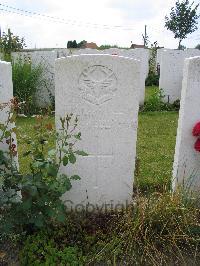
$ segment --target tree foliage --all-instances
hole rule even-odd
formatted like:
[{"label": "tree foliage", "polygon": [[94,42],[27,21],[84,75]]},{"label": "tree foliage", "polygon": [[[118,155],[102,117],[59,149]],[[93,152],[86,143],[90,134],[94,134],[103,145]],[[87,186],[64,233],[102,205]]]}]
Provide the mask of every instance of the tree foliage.
[{"label": "tree foliage", "polygon": [[170,15],[165,17],[165,27],[169,30],[173,32],[174,34],[175,39],[179,39],[179,48],[178,46],[179,50],[181,46],[181,41],[187,37],[187,35],[197,30],[197,21],[199,17],[199,15],[197,12],[199,4],[198,4],[194,6],[194,2],[190,3],[189,0],[183,0],[181,3],[179,0],[175,2],[175,7],[172,7],[171,10]]},{"label": "tree foliage", "polygon": [[86,48],[84,47],[87,42],[87,41],[84,40],[78,43],[77,42],[76,40],[72,41],[68,41],[67,46],[67,48]]},{"label": "tree foliage", "polygon": [[15,36],[11,31],[9,28],[7,33],[3,32],[2,37],[0,37],[0,51],[4,53],[5,59],[11,56],[11,52],[14,52],[22,50],[26,46],[24,38],[20,38],[19,36]]}]

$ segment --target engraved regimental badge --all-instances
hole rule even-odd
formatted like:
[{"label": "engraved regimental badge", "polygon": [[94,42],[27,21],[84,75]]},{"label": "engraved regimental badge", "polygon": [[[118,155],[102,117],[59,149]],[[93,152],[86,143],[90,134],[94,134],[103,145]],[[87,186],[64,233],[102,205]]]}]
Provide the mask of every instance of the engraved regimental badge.
[{"label": "engraved regimental badge", "polygon": [[80,76],[79,81],[79,90],[80,88],[82,94],[82,98],[91,103],[97,105],[103,104],[103,103],[112,99],[117,89],[117,80],[116,76],[112,70],[104,66],[100,65],[95,65],[89,67],[84,70]]}]

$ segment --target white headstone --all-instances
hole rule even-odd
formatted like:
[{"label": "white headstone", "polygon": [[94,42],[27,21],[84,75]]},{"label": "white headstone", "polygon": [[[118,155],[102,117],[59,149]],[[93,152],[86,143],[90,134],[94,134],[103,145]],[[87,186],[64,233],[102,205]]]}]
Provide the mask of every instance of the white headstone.
[{"label": "white headstone", "polygon": [[184,51],[180,50],[166,49],[161,49],[161,50],[158,55],[159,55],[160,65],[160,73],[159,88],[163,90],[163,94],[165,95],[164,101],[172,103],[177,100],[180,100],[181,95],[182,83],[183,75],[184,59],[195,56],[200,56],[200,50],[196,49],[188,49]]},{"label": "white headstone", "polygon": [[140,101],[139,99],[140,105],[142,105],[144,104],[145,94],[145,79],[147,78],[149,70],[149,58],[150,56],[149,49],[138,48],[134,49],[126,49],[112,48],[101,50],[91,49],[87,48],[89,49],[85,49],[75,50],[74,49],[73,54],[77,55],[80,54],[106,54],[120,56],[129,57],[141,61],[141,65],[140,89]]},{"label": "white headstone", "polygon": [[164,96],[165,96],[164,101],[172,103],[177,100],[180,99],[182,86],[182,77],[184,58],[184,51],[180,50],[164,50],[161,55],[160,76],[159,84],[159,88],[162,89]]},{"label": "white headstone", "polygon": [[148,76],[149,70],[149,64],[150,54],[149,49],[137,48],[135,49],[131,49],[127,50],[127,56],[141,61],[141,69],[140,86],[140,105],[142,105],[144,104],[145,96],[145,81]]},{"label": "white headstone", "polygon": [[121,56],[128,57],[141,61],[141,65],[140,88],[140,97],[139,101],[140,105],[142,105],[144,104],[145,94],[145,79],[147,78],[149,70],[149,60],[150,54],[149,49],[138,48],[134,49],[123,49],[115,48],[112,48],[103,50],[104,55],[105,54],[109,54]]},{"label": "white headstone", "polygon": [[59,49],[55,49],[55,50],[57,54],[57,58],[65,57],[71,55],[73,52],[72,53],[73,49],[61,48],[57,48]]},{"label": "white headstone", "polygon": [[[10,106],[9,102],[13,97],[13,91],[12,76],[12,72],[11,63],[0,61],[0,124],[5,124],[8,122],[10,110]],[[3,142],[0,142],[0,149],[5,151],[7,152],[9,151],[9,147],[7,143],[6,142],[6,137],[5,139],[4,137]],[[16,137],[14,133],[12,133],[12,138],[15,140],[11,143],[15,145],[16,145],[16,149],[15,147],[13,151],[17,151],[17,148]],[[14,163],[15,161],[17,168],[18,166],[18,159],[17,155],[14,155]],[[16,125],[8,123],[8,125],[7,129],[12,128]],[[2,132],[0,129],[0,139],[2,136]],[[3,106],[5,107],[3,109],[2,105]]]},{"label": "white headstone", "polygon": [[157,49],[156,61],[156,65],[157,65],[159,64],[160,66],[161,62],[162,53],[170,49],[163,48],[159,48],[161,49]]},{"label": "white headstone", "polygon": [[78,203],[85,206],[89,203],[96,207],[96,204],[104,209],[106,204],[113,204],[116,208],[118,204],[124,204],[131,201],[134,175],[136,148],[137,131],[139,100],[138,102],[140,74],[140,62],[129,58],[107,55],[79,55],[56,60],[56,74],[55,79],[56,83],[56,126],[58,131],[60,127],[59,118],[64,116],[68,113],[72,113],[79,116],[79,126],[82,136],[79,149],[86,151],[90,155],[86,157],[79,157],[77,162],[74,167],[68,168],[62,167],[61,172],[69,174],[77,174],[81,176],[81,180],[74,183],[72,189],[63,196],[64,201],[71,200],[75,209]]},{"label": "white headstone", "polygon": [[88,48],[84,48],[86,49],[76,49],[72,50],[72,54],[74,55],[89,54],[101,54],[102,53],[101,50],[94,49]]},{"label": "white headstone", "polygon": [[191,182],[193,189],[200,189],[200,153],[194,150],[194,145],[197,138],[192,135],[193,128],[197,122],[200,122],[200,57],[193,57],[185,60],[184,70],[183,77],[183,85],[181,99],[181,106],[180,110],[178,126],[176,144],[174,161],[173,172],[173,188],[175,189],[178,185],[182,185],[184,181],[188,186]]}]

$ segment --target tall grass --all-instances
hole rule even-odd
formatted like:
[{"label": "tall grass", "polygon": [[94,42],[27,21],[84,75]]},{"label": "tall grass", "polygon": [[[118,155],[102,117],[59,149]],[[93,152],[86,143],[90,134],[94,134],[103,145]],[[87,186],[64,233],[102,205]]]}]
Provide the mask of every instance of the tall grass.
[{"label": "tall grass", "polygon": [[200,243],[200,212],[196,200],[189,198],[186,200],[184,191],[178,191],[173,194],[169,192],[161,193],[154,193],[148,196],[137,195],[132,206],[127,213],[124,213],[117,223],[113,227],[106,243],[102,246],[100,242],[95,246],[96,254],[91,258],[90,263],[94,263],[106,261],[114,265],[200,265],[199,245]]},{"label": "tall grass", "polygon": [[43,66],[40,64],[36,66],[33,66],[29,60],[23,60],[19,58],[19,59],[12,63],[12,68],[13,74],[12,72],[13,80],[13,91],[14,95],[18,98],[20,102],[25,102],[24,106],[24,110],[23,110],[25,114],[33,114],[36,110],[36,95],[37,89],[41,87],[44,83],[44,81],[45,81],[43,77],[44,75]]}]

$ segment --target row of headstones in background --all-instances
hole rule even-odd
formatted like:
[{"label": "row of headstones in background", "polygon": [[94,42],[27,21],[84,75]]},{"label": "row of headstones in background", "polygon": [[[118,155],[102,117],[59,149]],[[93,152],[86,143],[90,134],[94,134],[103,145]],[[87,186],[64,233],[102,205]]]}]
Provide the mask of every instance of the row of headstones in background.
[{"label": "row of headstones in background", "polygon": [[47,84],[41,86],[41,88],[38,88],[37,95],[36,94],[37,104],[41,107],[46,107],[51,103],[51,99],[55,96],[55,83],[54,79],[55,73],[55,67],[54,65],[57,58],[65,57],[73,55],[88,54],[108,54],[121,56],[133,58],[141,61],[141,66],[140,89],[140,102],[141,106],[144,102],[145,92],[145,80],[148,75],[148,71],[149,65],[148,66],[149,56],[149,49],[122,49],[113,48],[104,50],[88,49],[79,49],[81,50],[73,49],[56,49],[53,51],[44,51],[24,52],[12,53],[12,56],[15,61],[19,57],[23,59],[29,57],[34,65],[38,65],[40,63],[45,66],[45,77],[48,81]]},{"label": "row of headstones in background", "polygon": [[57,59],[55,65],[55,94],[56,126],[58,131],[60,127],[60,118],[66,114],[72,113],[79,116],[79,128],[81,132],[82,139],[77,149],[86,151],[89,155],[85,157],[78,157],[75,165],[70,167],[62,167],[62,172],[66,174],[77,174],[81,176],[81,180],[74,182],[72,189],[63,196],[64,201],[68,207],[79,208],[85,208],[89,203],[90,209],[98,208],[104,210],[112,207],[124,207],[132,200],[132,195],[135,163],[138,117],[141,67],[139,61],[126,57],[98,54],[100,55],[80,55]]},{"label": "row of headstones in background", "polygon": [[[9,116],[10,109],[10,105],[7,105],[13,97],[13,91],[12,76],[12,72],[11,63],[0,61],[0,106],[1,104],[0,113],[0,124],[6,124],[8,120]],[[4,138],[3,143],[0,142],[0,150],[3,150],[7,152],[9,151],[9,147]],[[18,150],[17,149],[17,145],[16,136],[13,132],[12,137],[14,140],[12,144],[16,145],[15,149],[13,146],[13,152]],[[18,157],[16,154],[14,157],[14,162],[18,168]],[[16,126],[12,123],[13,124],[8,124],[8,128],[10,128]],[[2,136],[2,132],[0,129],[0,136]],[[4,107],[2,110],[2,105],[4,105]]]},{"label": "row of headstones in background", "polygon": [[178,185],[184,184],[188,190],[191,185],[192,190],[200,190],[200,153],[194,149],[194,144],[198,138],[192,135],[193,128],[197,122],[200,122],[200,57],[194,57],[185,60],[183,75],[183,85],[181,95],[181,99],[177,135],[175,153],[173,171],[173,186],[174,190]]},{"label": "row of headstones in background", "polygon": [[159,88],[163,90],[164,97],[163,101],[172,103],[177,100],[180,100],[181,96],[183,73],[184,60],[187,58],[196,56],[200,56],[200,50],[196,49],[188,49],[184,51],[183,50],[163,49],[159,49],[157,52],[157,62],[160,66],[160,73]]}]

